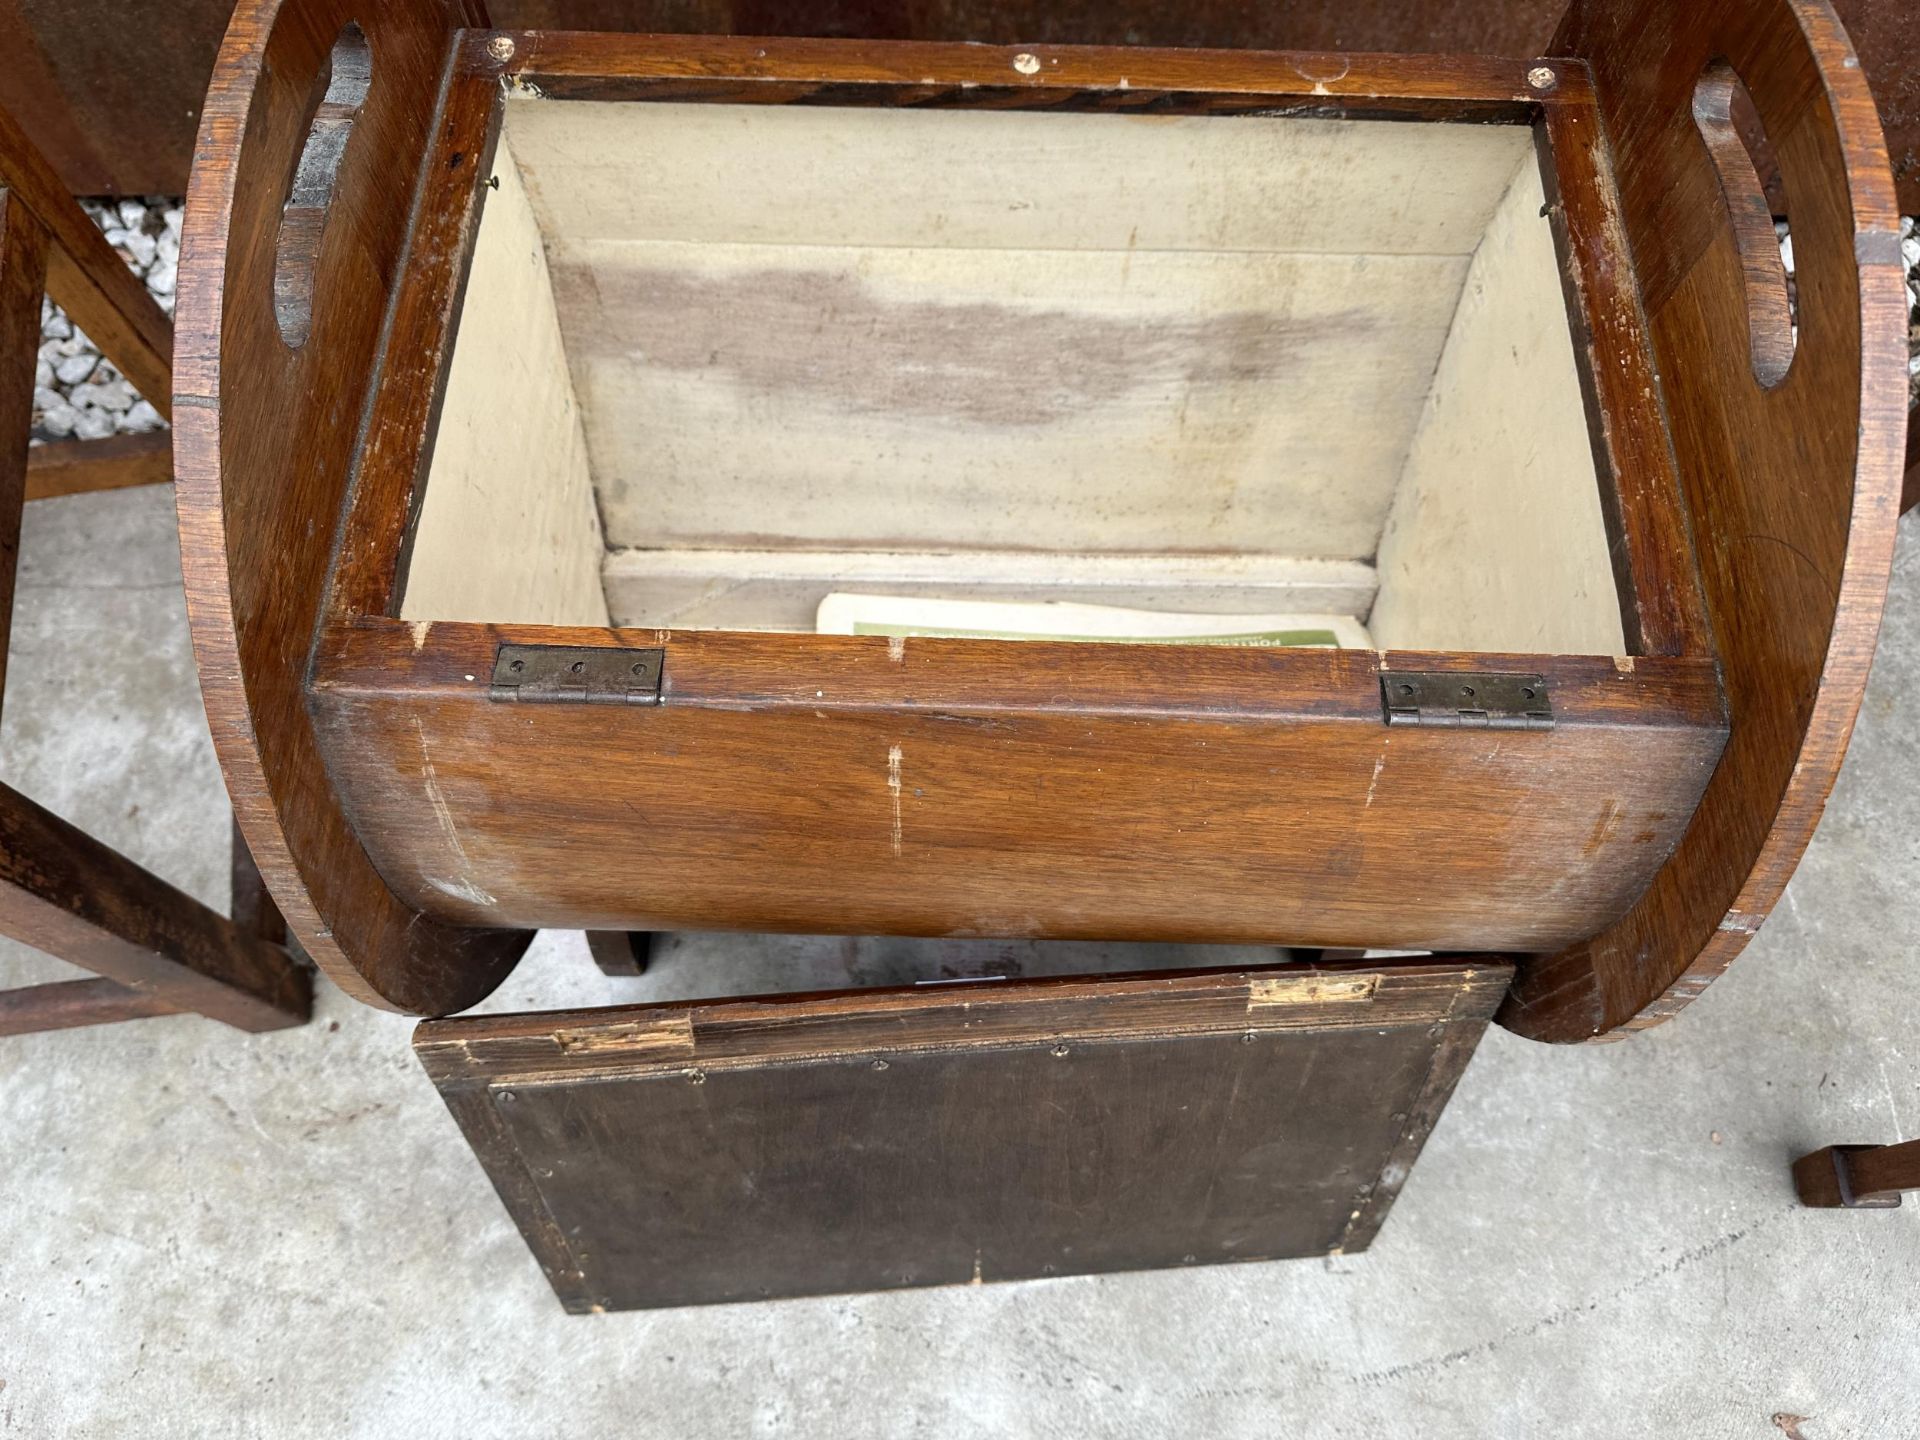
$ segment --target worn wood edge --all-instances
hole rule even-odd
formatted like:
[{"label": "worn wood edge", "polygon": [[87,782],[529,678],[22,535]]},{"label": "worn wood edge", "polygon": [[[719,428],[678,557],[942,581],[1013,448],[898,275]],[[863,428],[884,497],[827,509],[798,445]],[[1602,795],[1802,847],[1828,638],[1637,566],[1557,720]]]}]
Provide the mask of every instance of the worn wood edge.
[{"label": "worn wood edge", "polygon": [[173,474],[172,439],[167,430],[117,435],[97,440],[60,440],[33,446],[28,454],[26,500],[31,501],[172,482]]},{"label": "worn wood edge", "polygon": [[1589,430],[1629,649],[1638,654],[1711,655],[1712,647],[1688,514],[1669,434],[1648,325],[1631,272],[1630,249],[1619,219],[1620,198],[1608,162],[1602,122],[1594,105],[1549,107],[1536,127],[1538,157],[1562,272],[1580,387],[1589,417]]},{"label": "worn wood edge", "polygon": [[[189,620],[209,725],[241,833],[266,886],[303,950],[348,994],[377,1008],[417,1013],[447,1013],[477,1003],[506,977],[531,939],[530,932],[484,932],[449,927],[408,909],[390,892],[348,826],[317,754],[311,769],[286,783],[321,815],[302,829],[300,855],[287,836],[253,722],[227,571],[228,541],[223,492],[220,366],[230,254],[228,243],[240,157],[254,119],[254,97],[270,35],[283,10],[302,10],[306,0],[242,0],[224,37],[202,114],[183,230],[174,338],[176,499]],[[337,842],[324,863],[348,869],[379,912],[370,943],[401,954],[378,984],[362,966],[396,959],[392,953],[349,954],[311,894],[304,867],[323,862],[307,852],[307,840],[324,840],[328,830]],[[446,957],[424,980],[405,959],[437,947]]]},{"label": "worn wood edge", "polygon": [[1359,1200],[1332,1254],[1358,1253],[1368,1248],[1378,1233],[1472,1059],[1513,975],[1511,968],[1504,977],[1475,971],[1461,983],[1447,1012],[1433,1027],[1440,1032],[1417,1098],[1409,1108],[1400,1139],[1390,1151],[1380,1173]]},{"label": "worn wood edge", "polygon": [[1714,664],[1705,657],[1605,657],[1247,647],[1085,645],[1068,643],[709,631],[620,630],[364,619],[325,627],[316,657],[313,692],[325,700],[444,698],[488,703],[495,654],[501,644],[664,648],[663,699],[668,705],[768,709],[786,706],[814,711],[908,709],[957,713],[1045,713],[1248,720],[1345,718],[1383,724],[1379,677],[1382,670],[1545,674],[1559,725],[1607,724],[1725,732],[1725,710]]},{"label": "worn wood edge", "polygon": [[[490,173],[501,129],[501,89],[494,77],[452,65],[423,174],[423,190],[408,237],[406,262],[393,299],[389,331],[406,337],[400,352],[388,345],[373,383],[359,462],[351,479],[322,612],[333,623],[358,615],[399,616],[413,540],[430,468]],[[465,175],[449,160],[473,161]]]},{"label": "worn wood edge", "polygon": [[0,991],[0,1037],[50,1032],[180,1013],[180,1009],[153,995],[128,988],[111,979],[96,977]]},{"label": "worn wood edge", "polygon": [[[1899,216],[1884,134],[1849,39],[1825,0],[1783,0],[1801,39],[1808,45],[1836,132],[1850,199],[1863,348],[1854,483],[1848,539],[1820,683],[1800,747],[1766,836],[1722,914],[1692,919],[1684,954],[1638,957],[1637,975],[1556,974],[1546,987],[1529,982],[1548,958],[1563,973],[1569,952],[1526,963],[1496,1022],[1525,1037],[1549,1043],[1606,1043],[1661,1025],[1678,1015],[1740,955],[1777,903],[1813,836],[1844,759],[1870,671],[1888,588],[1898,523],[1907,417],[1905,277],[1899,254]],[[1601,936],[1632,925],[1640,905]],[[1668,867],[1685,864],[1686,838]],[[1565,25],[1555,47],[1568,42]]]},{"label": "worn wood edge", "polygon": [[[415,1029],[413,1047],[436,1082],[498,1081],[528,1084],[593,1075],[671,1073],[783,1062],[805,1063],[878,1053],[935,1052],[983,1046],[1033,1046],[1061,1041],[1342,1028],[1406,1028],[1442,1023],[1462,1004],[1489,1015],[1512,973],[1511,963],[1497,957],[1408,966],[1354,964],[1303,971],[1297,966],[1009,981],[995,986],[933,986],[775,995],[425,1022]],[[1370,977],[1378,982],[1361,994],[1276,1001],[1260,995],[1261,979],[1307,976]],[[907,1032],[901,1024],[916,1021],[950,1033]]]},{"label": "worn wood edge", "polygon": [[481,1086],[440,1086],[442,1099],[546,1279],[569,1313],[588,1313],[597,1308],[588,1290],[583,1262],[575,1255],[565,1232],[552,1217],[542,1188],[525,1164],[499,1113],[495,1093]]},{"label": "worn wood edge", "polygon": [[[932,41],[861,41],[549,31],[500,31],[468,38],[470,64],[492,64],[520,84],[559,94],[572,79],[742,80],[784,85],[880,85],[922,90],[961,86],[1019,95],[1078,90],[1136,91],[1139,104],[1156,104],[1165,94],[1298,96],[1335,111],[1345,101],[1366,99],[1486,102],[1521,108],[1583,98],[1589,88],[1581,61],[1554,58],[1555,83],[1544,91],[1530,84],[1527,74],[1543,61],[1456,54],[1423,55],[1062,45],[994,45]],[[505,65],[484,48],[498,39],[514,47]],[[996,93],[978,98],[1004,104]]]}]

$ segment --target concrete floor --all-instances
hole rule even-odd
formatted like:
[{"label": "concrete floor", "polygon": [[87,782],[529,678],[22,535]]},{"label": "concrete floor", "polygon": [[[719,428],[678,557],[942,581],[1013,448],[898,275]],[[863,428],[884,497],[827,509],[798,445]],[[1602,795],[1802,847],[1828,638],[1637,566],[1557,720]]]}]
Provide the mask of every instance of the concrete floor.
[{"label": "concrete floor", "polygon": [[[1796,1415],[1805,1440],[1920,1436],[1920,1205],[1885,1214],[1797,1210],[1787,1162],[1817,1144],[1920,1136],[1920,997],[1910,937],[1920,932],[1920,707],[1900,701],[1920,684],[1920,550],[1906,535],[1880,660],[1846,774],[1786,902],[1742,960],[1675,1024],[1622,1045],[1569,1052],[1490,1033],[1372,1252],[1335,1260],[584,1319],[565,1318],[407,1047],[410,1024],[322,991],[313,1025],[256,1039],[186,1016],[0,1043],[0,1436],[651,1436],[1038,1436],[1780,1437]],[[215,904],[224,903],[226,817],[189,660],[168,496],[156,491],[46,502],[29,508],[0,760],[6,779]],[[544,1008],[766,986],[774,970],[824,984],[848,979],[838,944],[802,942],[716,977],[712,939],[677,945],[646,981],[603,980],[576,935],[546,935],[489,1009]],[[0,957],[0,985],[71,974],[46,958],[11,949]]]}]

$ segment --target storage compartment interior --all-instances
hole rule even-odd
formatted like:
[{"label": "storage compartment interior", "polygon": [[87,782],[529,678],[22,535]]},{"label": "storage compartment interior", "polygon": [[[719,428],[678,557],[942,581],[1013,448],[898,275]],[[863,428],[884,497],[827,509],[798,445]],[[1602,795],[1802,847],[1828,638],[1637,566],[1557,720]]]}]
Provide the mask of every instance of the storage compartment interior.
[{"label": "storage compartment interior", "polygon": [[[813,632],[829,595],[1079,604],[1290,623],[1212,627],[1236,642],[1618,655],[1627,651],[1600,487],[1533,133],[1525,125],[561,100],[519,92],[507,100],[402,583],[401,619]],[[969,611],[915,623],[911,633],[1001,633]],[[1112,638],[1159,638],[1182,625],[1122,615]],[[889,628],[841,600],[827,623]],[[1029,633],[1086,633],[1073,615]]]}]

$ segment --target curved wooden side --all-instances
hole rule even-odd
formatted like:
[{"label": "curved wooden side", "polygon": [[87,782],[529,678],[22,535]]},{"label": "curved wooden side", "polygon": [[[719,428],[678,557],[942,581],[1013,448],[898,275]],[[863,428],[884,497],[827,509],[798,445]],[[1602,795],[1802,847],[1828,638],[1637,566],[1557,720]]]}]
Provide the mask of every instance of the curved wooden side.
[{"label": "curved wooden side", "polygon": [[[210,724],[242,830],[266,881],[304,947],[340,986],[366,1002],[422,1014],[445,1014],[481,1000],[511,969],[530,938],[523,932],[460,929],[431,920],[398,901],[375,870],[338,805],[311,728],[303,692],[317,615],[391,289],[401,269],[409,206],[433,119],[454,28],[479,19],[455,0],[242,0],[226,36],[203,114],[183,233],[175,356],[175,463],[185,586]],[[274,313],[275,260],[283,213],[335,41],[349,22],[358,22],[372,50],[372,85],[353,122],[317,247],[309,338],[296,349],[283,341]]]},{"label": "curved wooden side", "polygon": [[[1498,1019],[1509,1028],[1541,1040],[1572,1042],[1655,1025],[1675,1014],[1739,954],[1778,899],[1813,832],[1844,755],[1871,663],[1890,567],[1900,491],[1905,419],[1905,310],[1893,184],[1880,125],[1849,41],[1825,0],[1575,0],[1554,50],[1588,59],[1611,147],[1622,211],[1654,343],[1730,710],[1732,732],[1723,758],[1681,846],[1624,919],[1580,946],[1528,963]],[[1800,334],[1786,375],[1770,386],[1755,375],[1748,283],[1733,223],[1747,197],[1727,195],[1693,102],[1702,77],[1724,60],[1750,91],[1782,170],[1797,266]]]}]

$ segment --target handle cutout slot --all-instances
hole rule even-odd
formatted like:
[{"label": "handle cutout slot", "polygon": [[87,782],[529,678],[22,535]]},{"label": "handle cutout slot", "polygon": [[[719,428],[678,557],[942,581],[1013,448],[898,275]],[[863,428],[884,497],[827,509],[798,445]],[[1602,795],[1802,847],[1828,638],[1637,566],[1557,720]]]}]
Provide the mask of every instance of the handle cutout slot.
[{"label": "handle cutout slot", "polygon": [[324,92],[314,109],[303,148],[293,173],[277,239],[274,278],[274,309],[282,340],[293,349],[303,345],[311,328],[314,271],[338,173],[355,121],[371,85],[371,49],[358,24],[349,22],[334,43],[326,69],[315,83]]},{"label": "handle cutout slot", "polygon": [[1743,81],[1728,63],[1718,59],[1707,66],[1695,88],[1692,107],[1694,120],[1717,172],[1742,267],[1748,315],[1751,371],[1765,389],[1779,385],[1790,369],[1798,343],[1794,301],[1773,218],[1756,159],[1738,117],[1757,115]]}]

